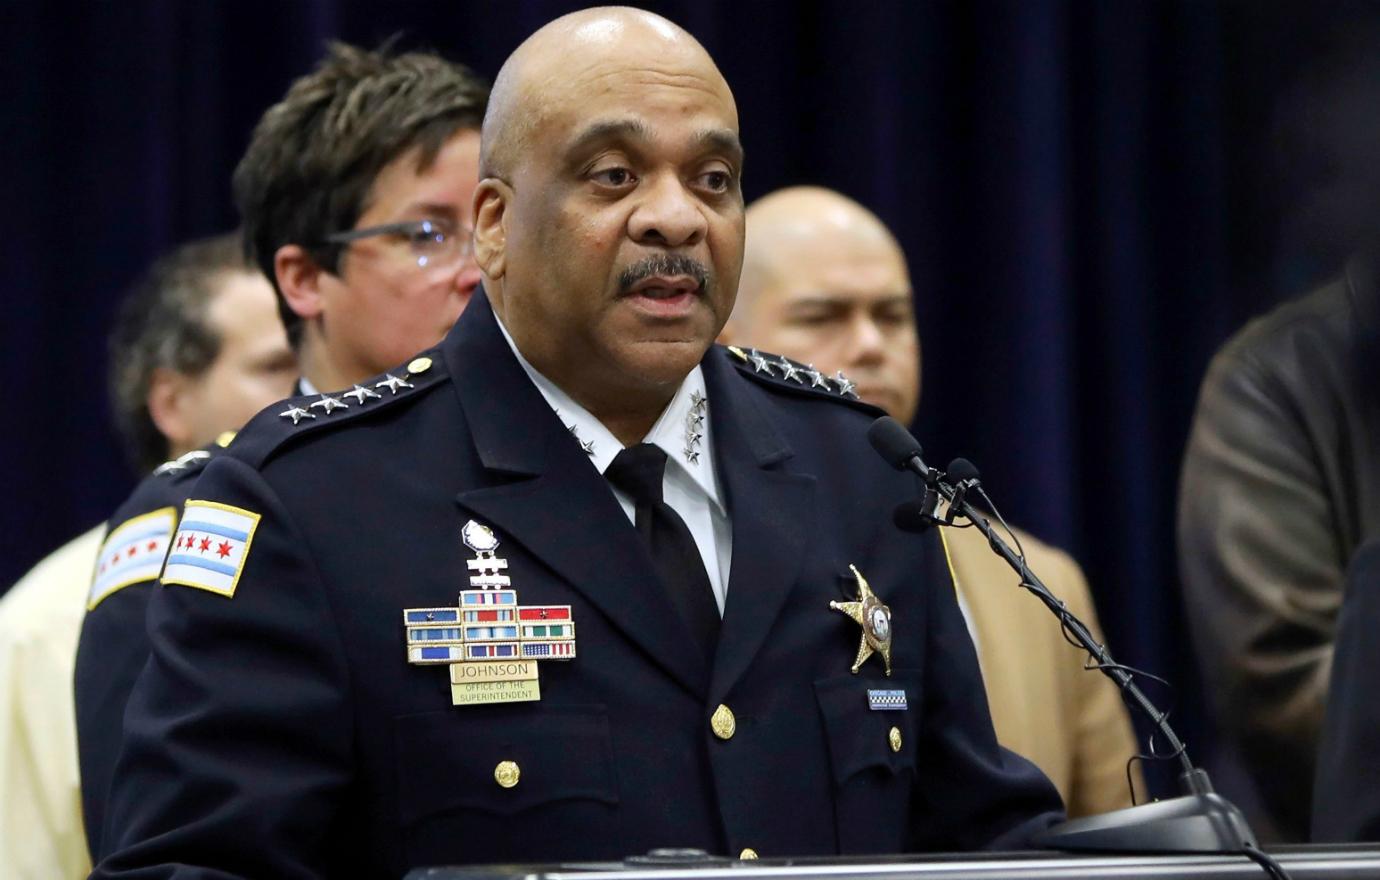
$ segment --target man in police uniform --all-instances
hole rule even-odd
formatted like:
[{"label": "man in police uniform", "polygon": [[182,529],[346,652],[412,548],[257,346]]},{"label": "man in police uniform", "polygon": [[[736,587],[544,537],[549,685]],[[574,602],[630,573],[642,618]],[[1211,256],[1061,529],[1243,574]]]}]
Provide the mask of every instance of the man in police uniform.
[{"label": "man in police uniform", "polygon": [[391,876],[431,863],[610,858],[671,844],[742,856],[1018,845],[1059,816],[1059,798],[1042,774],[995,743],[973,652],[936,542],[895,536],[889,513],[914,488],[875,456],[863,436],[878,410],[852,401],[849,381],[711,346],[732,306],[742,255],[741,151],[733,95],[702,47],[672,23],[640,11],[596,8],[559,19],[531,36],[502,67],[485,123],[481,181],[476,194],[476,248],[486,287],[440,346],[387,373],[388,392],[300,425],[263,415],[198,480],[148,616],[155,650],[132,695],[112,808],[118,848],[95,877],[178,876]]},{"label": "man in police uniform", "polygon": [[[278,293],[279,313],[300,359],[299,399],[271,408],[271,415],[294,422],[318,419],[358,398],[362,402],[390,392],[365,381],[410,352],[436,343],[455,321],[478,285],[479,273],[470,251],[471,201],[478,179],[479,129],[487,99],[487,87],[465,68],[426,52],[394,54],[335,44],[315,71],[293,83],[284,99],[265,113],[236,174],[236,192],[251,253]],[[158,563],[132,576],[114,568],[96,573],[82,630],[75,678],[83,796],[88,842],[96,860],[108,851],[105,806],[120,744],[119,732],[129,692],[150,651],[143,620]],[[221,448],[214,445],[169,462],[143,481],[112,518],[106,549],[114,551],[136,536],[165,555],[183,505],[200,470]],[[315,389],[351,389],[347,396],[320,394]]]}]

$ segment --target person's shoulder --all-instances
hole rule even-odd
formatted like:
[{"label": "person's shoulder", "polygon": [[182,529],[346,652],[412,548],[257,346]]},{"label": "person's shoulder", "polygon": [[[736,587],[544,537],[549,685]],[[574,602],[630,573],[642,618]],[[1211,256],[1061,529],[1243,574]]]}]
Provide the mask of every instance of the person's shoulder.
[{"label": "person's shoulder", "polygon": [[404,364],[343,390],[288,398],[261,411],[238,434],[228,450],[230,456],[256,469],[290,448],[309,439],[345,430],[377,419],[381,414],[393,412],[412,405],[424,398],[426,391],[444,384],[449,378],[440,351],[425,351]]},{"label": "person's shoulder", "polygon": [[97,526],[69,541],[45,557],[16,582],[0,599],[0,645],[25,639],[26,634],[41,638],[51,633],[55,618],[79,620],[84,607],[81,600],[101,543],[103,526]]},{"label": "person's shoulder", "polygon": [[740,375],[772,394],[787,400],[820,403],[862,413],[873,419],[885,415],[883,410],[860,399],[852,381],[840,371],[831,376],[809,364],[802,363],[780,355],[734,345],[715,347]]},{"label": "person's shoulder", "polygon": [[1346,346],[1358,328],[1354,270],[1349,268],[1347,272],[1302,295],[1281,303],[1268,312],[1253,319],[1235,333],[1219,350],[1215,358],[1218,363],[1235,363],[1267,370],[1275,368],[1301,345],[1331,349]]},{"label": "person's shoulder", "polygon": [[88,572],[87,611],[93,611],[107,598],[125,587],[153,581],[157,576],[186,501],[197,479],[210,461],[222,455],[235,436],[235,432],[224,432],[212,443],[159,465],[139,482],[130,495],[112,514],[95,560],[94,572]]}]

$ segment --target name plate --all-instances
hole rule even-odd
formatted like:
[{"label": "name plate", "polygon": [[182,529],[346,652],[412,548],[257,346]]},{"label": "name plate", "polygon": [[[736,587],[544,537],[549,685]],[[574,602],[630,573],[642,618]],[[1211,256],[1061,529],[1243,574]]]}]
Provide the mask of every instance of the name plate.
[{"label": "name plate", "polygon": [[450,679],[452,684],[477,682],[516,681],[538,680],[539,671],[538,663],[534,660],[515,660],[511,661],[475,661],[450,664]]}]

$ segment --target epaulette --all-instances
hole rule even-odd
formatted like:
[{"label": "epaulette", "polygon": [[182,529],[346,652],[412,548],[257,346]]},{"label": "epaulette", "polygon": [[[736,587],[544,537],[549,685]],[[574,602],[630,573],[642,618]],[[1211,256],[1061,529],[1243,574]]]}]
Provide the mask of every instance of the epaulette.
[{"label": "epaulette", "polygon": [[236,436],[230,449],[236,457],[256,467],[260,465],[286,442],[347,423],[390,408],[404,401],[415,399],[423,391],[438,384],[446,375],[443,360],[438,351],[427,351],[413,358],[404,366],[373,377],[346,390],[288,398],[260,412]]},{"label": "epaulette", "polygon": [[850,404],[874,415],[884,414],[879,408],[861,400],[856,392],[854,383],[840,371],[830,377],[810,364],[804,364],[779,355],[761,352],[754,348],[745,350],[733,344],[724,348],[740,373],[766,386],[806,396],[825,398]]},{"label": "epaulette", "polygon": [[235,431],[226,431],[217,436],[213,444],[198,450],[194,450],[160,465],[152,471],[151,475],[157,477],[170,477],[174,475],[185,475],[200,471],[210,459],[222,449],[227,448],[235,436]]}]

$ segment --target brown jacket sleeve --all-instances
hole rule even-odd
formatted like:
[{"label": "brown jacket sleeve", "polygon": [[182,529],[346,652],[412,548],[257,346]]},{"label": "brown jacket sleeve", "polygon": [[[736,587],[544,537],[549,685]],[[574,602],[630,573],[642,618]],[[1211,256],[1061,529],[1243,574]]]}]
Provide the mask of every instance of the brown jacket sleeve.
[{"label": "brown jacket sleeve", "polygon": [[1181,483],[1178,528],[1181,573],[1190,621],[1219,728],[1239,751],[1283,833],[1301,838],[1307,831],[1307,809],[1331,660],[1333,631],[1340,601],[1345,558],[1314,442],[1289,390],[1251,350],[1229,349],[1213,360],[1204,383],[1190,436]]}]

